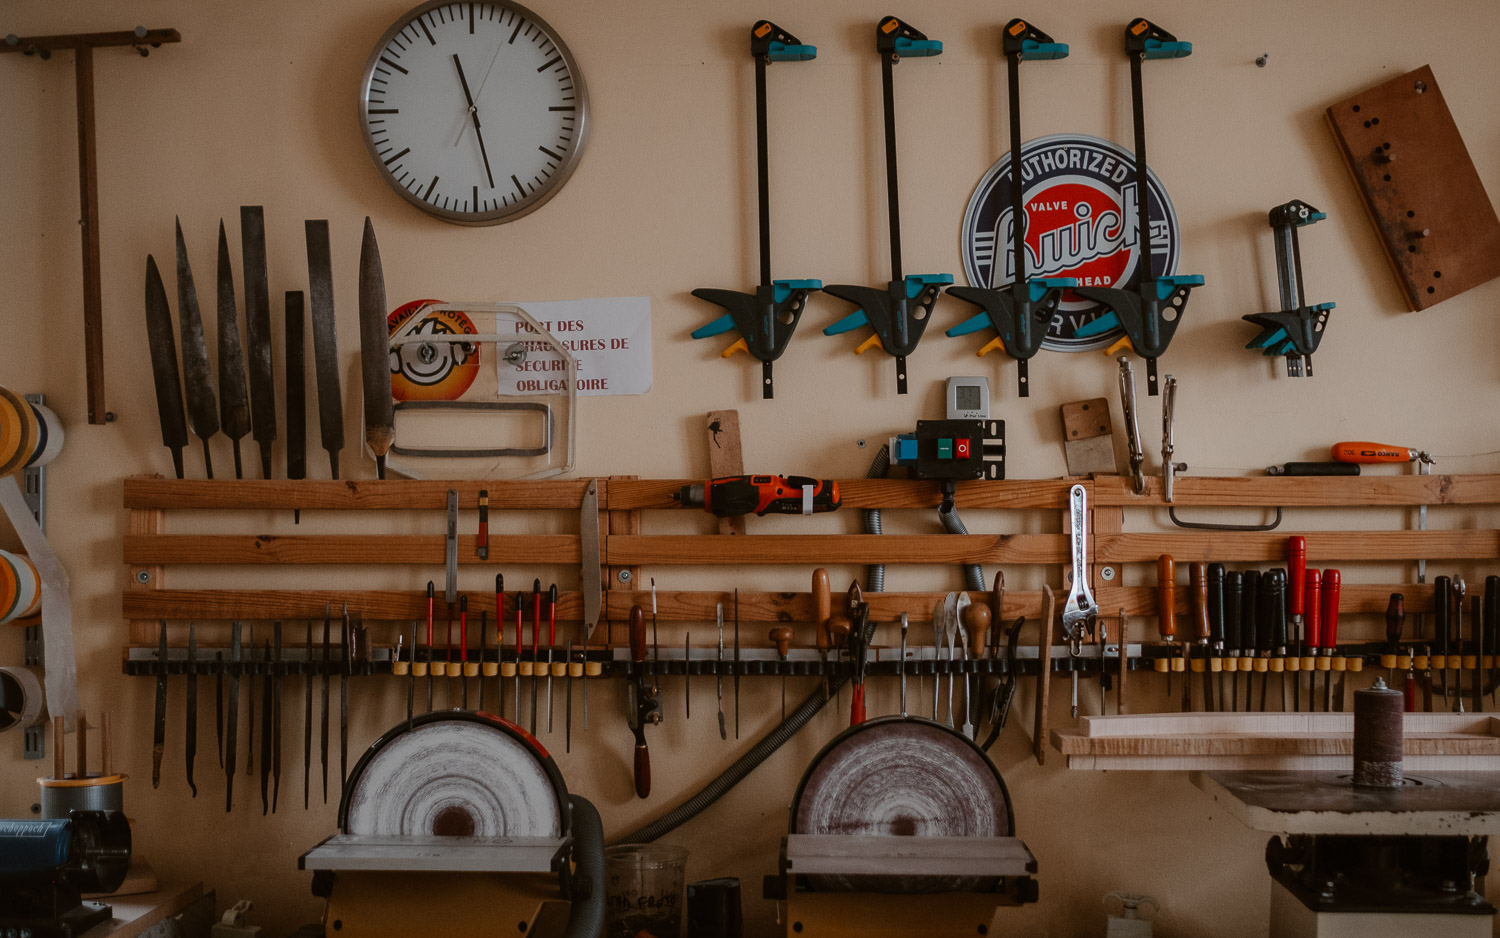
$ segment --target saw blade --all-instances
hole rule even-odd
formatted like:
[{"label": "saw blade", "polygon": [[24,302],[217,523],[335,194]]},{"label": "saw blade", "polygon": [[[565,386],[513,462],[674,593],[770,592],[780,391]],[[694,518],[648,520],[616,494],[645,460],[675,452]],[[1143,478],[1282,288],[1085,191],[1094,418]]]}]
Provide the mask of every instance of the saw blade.
[{"label": "saw blade", "polygon": [[378,245],[371,220],[366,216],[360,258],[359,281],[359,317],[364,406],[364,438],[376,460],[379,479],[385,478],[385,458],[394,441],[394,420],[390,368],[390,353],[385,284]]},{"label": "saw blade", "polygon": [[[839,735],[816,757],[801,781],[791,811],[792,834],[1005,837],[1014,833],[1008,793],[992,761],[968,739],[941,724],[921,719],[897,717],[865,722]],[[984,878],[964,877],[927,878],[917,881],[898,875],[828,875],[809,877],[811,887],[821,890],[897,893],[985,891]]]},{"label": "saw blade", "polygon": [[322,446],[328,452],[332,479],[339,479],[338,455],[344,446],[343,414],[341,397],[328,222],[324,220],[307,220],[305,226],[309,279],[309,294],[313,339],[315,373]]},{"label": "saw blade", "polygon": [[243,478],[239,441],[250,432],[251,422],[245,364],[239,329],[232,269],[228,249],[225,227],[221,218],[218,231],[217,270],[217,314],[220,430],[233,441],[236,478]]},{"label": "saw blade", "polygon": [[275,397],[264,218],[262,206],[241,206],[242,272],[244,276],[247,361],[252,427],[252,435],[258,445],[263,478],[271,478],[272,445],[277,438]]},{"label": "saw blade", "polygon": [[187,432],[175,341],[168,302],[163,282],[153,256],[148,255],[145,290],[145,307],[147,334],[163,445],[172,450],[176,478],[184,478],[182,449],[187,445]]},{"label": "saw blade", "polygon": [[563,805],[568,796],[560,774],[552,760],[514,726],[489,714],[470,712],[436,712],[415,717],[410,730],[405,720],[370,747],[351,773],[339,825],[345,834],[395,836],[453,835],[499,837],[558,837],[564,833]]}]

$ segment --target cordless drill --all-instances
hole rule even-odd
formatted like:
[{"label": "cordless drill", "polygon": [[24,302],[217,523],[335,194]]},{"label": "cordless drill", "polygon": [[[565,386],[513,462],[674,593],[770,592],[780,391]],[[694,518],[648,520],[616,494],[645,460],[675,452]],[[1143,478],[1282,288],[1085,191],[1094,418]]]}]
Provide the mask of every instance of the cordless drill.
[{"label": "cordless drill", "polygon": [[793,514],[809,514],[831,511],[838,508],[841,503],[837,482],[800,476],[742,475],[719,478],[684,486],[673,497],[687,507],[700,507],[718,517],[735,517],[753,513],[759,517],[770,513]]}]

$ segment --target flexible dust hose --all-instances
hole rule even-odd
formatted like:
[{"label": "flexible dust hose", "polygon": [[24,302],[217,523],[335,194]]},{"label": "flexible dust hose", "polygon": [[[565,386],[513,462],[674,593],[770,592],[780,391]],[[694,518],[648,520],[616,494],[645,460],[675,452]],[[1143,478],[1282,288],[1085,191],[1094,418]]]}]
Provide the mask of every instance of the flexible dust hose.
[{"label": "flexible dust hose", "polygon": [[[887,477],[890,466],[890,453],[888,445],[881,445],[867,473],[868,479],[881,479]],[[884,564],[869,564],[867,568],[866,592],[884,592]],[[866,509],[863,513],[865,534],[878,535],[882,534],[881,509]]]},{"label": "flexible dust hose", "polygon": [[573,855],[577,867],[574,875],[587,886],[587,893],[581,900],[572,902],[564,938],[594,938],[601,934],[604,926],[606,881],[604,857],[604,838],[601,818],[595,806],[583,796],[570,795],[574,849]]},{"label": "flexible dust hose", "polygon": [[[816,690],[783,721],[722,773],[711,781],[695,795],[666,814],[642,827],[612,839],[611,843],[644,843],[653,841],[701,813],[741,781],[792,737],[827,705],[821,686]],[[837,677],[830,681],[828,691],[830,700],[849,681],[848,677]],[[866,634],[872,633],[875,623],[871,622]]]},{"label": "flexible dust hose", "polygon": [[[949,502],[939,507],[939,517],[946,530],[951,534],[967,535],[969,533],[954,507]],[[982,566],[978,564],[962,564],[966,586],[970,591],[983,592],[986,588],[985,579]]]}]

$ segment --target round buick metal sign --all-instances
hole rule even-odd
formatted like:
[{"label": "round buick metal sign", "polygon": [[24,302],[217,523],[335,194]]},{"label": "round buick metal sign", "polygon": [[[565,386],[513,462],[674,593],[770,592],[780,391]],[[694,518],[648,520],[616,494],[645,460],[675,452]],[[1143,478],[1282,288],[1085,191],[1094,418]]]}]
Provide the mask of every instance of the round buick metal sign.
[{"label": "round buick metal sign", "polygon": [[[1023,224],[1027,277],[1076,277],[1080,286],[1136,288],[1143,277],[1137,228],[1137,194],[1133,153],[1110,141],[1085,135],[1065,134],[1037,138],[1022,145],[1020,173],[1025,215]],[[1011,164],[1009,152],[984,174],[971,197],[962,222],[961,251],[968,284],[993,289],[1013,282],[1015,274],[1012,243]],[[1124,333],[1120,330],[1080,340],[1073,335],[1078,328],[1106,314],[1109,309],[1066,290],[1042,346],[1050,350],[1077,351],[1106,347]],[[1148,167],[1147,199],[1155,275],[1176,273],[1180,242],[1177,217],[1167,192]]]}]

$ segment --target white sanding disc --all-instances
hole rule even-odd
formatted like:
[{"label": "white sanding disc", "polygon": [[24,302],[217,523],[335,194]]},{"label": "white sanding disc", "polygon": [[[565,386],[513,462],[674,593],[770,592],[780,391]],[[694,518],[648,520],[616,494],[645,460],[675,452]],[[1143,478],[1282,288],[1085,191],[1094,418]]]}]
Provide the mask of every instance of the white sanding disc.
[{"label": "white sanding disc", "polygon": [[[838,736],[815,760],[804,777],[792,809],[793,834],[994,837],[1011,836],[1013,829],[1007,794],[999,774],[985,754],[967,738],[945,726],[924,720],[896,718],[865,723]],[[813,888],[844,891],[915,892],[951,891],[976,888],[975,881],[958,879],[918,882],[883,876],[814,876]]]},{"label": "white sanding disc", "polygon": [[344,833],[360,835],[522,837],[562,837],[563,821],[557,770],[513,727],[487,715],[474,720],[474,714],[431,714],[406,731],[404,725],[374,744],[351,776],[345,808]]}]

